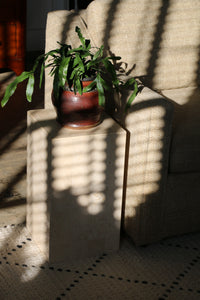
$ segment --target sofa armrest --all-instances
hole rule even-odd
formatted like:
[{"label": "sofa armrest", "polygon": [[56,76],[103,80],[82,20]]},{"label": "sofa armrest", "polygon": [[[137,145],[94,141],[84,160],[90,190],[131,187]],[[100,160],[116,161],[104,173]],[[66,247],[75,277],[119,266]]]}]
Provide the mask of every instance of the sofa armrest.
[{"label": "sofa armrest", "polygon": [[124,225],[126,231],[138,245],[150,243],[159,240],[162,228],[162,224],[164,211],[163,207],[168,170],[169,152],[170,147],[173,111],[173,106],[171,102],[159,94],[146,87],[145,86],[135,99],[129,113],[123,121],[125,127],[128,135],[126,162],[127,167],[126,188],[126,200],[124,206]]}]

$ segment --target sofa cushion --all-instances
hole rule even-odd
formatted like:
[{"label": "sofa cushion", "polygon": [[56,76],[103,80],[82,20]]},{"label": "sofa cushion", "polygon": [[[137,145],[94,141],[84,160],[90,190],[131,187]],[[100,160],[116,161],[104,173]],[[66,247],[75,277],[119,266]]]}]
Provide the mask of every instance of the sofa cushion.
[{"label": "sofa cushion", "polygon": [[196,74],[199,57],[200,23],[200,0],[172,0],[170,1],[156,0],[151,1],[147,0],[140,1],[136,0],[120,0],[116,1],[110,0],[95,0],[87,7],[87,23],[88,29],[96,45],[104,44],[107,51],[113,53],[122,57],[123,68],[127,62],[127,70],[131,70],[131,74],[135,76],[145,76],[147,84],[158,90],[194,86],[198,83]]},{"label": "sofa cushion", "polygon": [[169,172],[174,173],[195,172],[200,170],[200,89],[193,88],[188,88],[179,89],[171,90],[165,90],[161,93],[168,98],[174,103],[174,114],[173,127],[170,156]]}]

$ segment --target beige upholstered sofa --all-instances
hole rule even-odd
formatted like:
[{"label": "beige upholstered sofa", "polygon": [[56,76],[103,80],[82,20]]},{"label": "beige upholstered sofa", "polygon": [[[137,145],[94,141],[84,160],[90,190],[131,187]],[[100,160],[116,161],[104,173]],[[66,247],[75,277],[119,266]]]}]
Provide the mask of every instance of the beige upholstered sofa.
[{"label": "beige upholstered sofa", "polygon": [[[166,237],[200,230],[200,101],[199,78],[200,36],[200,0],[173,0],[169,1],[155,0],[94,0],[87,9],[76,13],[72,11],[55,11],[48,14],[46,32],[46,51],[56,47],[56,41],[67,42],[77,46],[77,41],[74,29],[76,25],[80,27],[84,35],[92,40],[94,46],[99,46],[104,43],[106,53],[113,53],[122,57],[122,66],[128,75],[133,75],[141,80],[144,85],[143,89],[139,92],[128,114],[124,116],[123,107],[129,91],[124,92],[119,99],[115,99],[115,110],[113,105],[106,105],[109,112],[127,129],[127,170],[127,177],[124,185],[126,193],[124,208],[124,218],[123,225],[124,229],[137,245],[148,244]],[[46,72],[45,93],[45,107],[51,107],[51,96],[52,80]]]}]

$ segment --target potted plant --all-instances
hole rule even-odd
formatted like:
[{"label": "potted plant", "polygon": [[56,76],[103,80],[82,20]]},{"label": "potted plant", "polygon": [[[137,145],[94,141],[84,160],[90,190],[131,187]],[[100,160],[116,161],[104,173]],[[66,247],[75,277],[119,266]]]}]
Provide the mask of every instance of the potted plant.
[{"label": "potted plant", "polygon": [[58,43],[60,47],[39,56],[36,60],[31,71],[26,71],[22,73],[8,86],[1,102],[3,108],[15,91],[18,83],[28,79],[26,90],[26,99],[31,102],[34,89],[35,77],[34,77],[36,69],[41,65],[40,74],[40,81],[39,86],[41,87],[44,72],[44,68],[50,68],[50,75],[54,77],[53,82],[52,97],[52,101],[57,111],[58,120],[63,126],[78,127],[90,127],[96,125],[100,122],[101,109],[105,104],[105,91],[113,89],[119,92],[121,88],[125,88],[131,85],[134,86],[133,92],[127,102],[126,109],[130,106],[137,93],[137,83],[135,79],[131,78],[124,83],[118,77],[115,67],[115,62],[122,58],[115,56],[104,57],[103,54],[104,47],[96,48],[92,47],[90,40],[84,38],[79,27],[76,27],[75,30],[79,38],[81,45],[77,48],[72,49],[70,45]]}]

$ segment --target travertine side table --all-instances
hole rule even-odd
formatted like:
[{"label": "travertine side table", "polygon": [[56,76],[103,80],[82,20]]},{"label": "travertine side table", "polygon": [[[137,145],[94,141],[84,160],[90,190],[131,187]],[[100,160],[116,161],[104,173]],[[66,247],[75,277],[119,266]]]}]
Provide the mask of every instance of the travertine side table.
[{"label": "travertine side table", "polygon": [[94,256],[115,251],[119,248],[121,215],[123,188],[126,133],[115,121],[110,118],[106,117],[100,125],[94,128],[85,130],[75,130],[63,128],[55,121],[56,116],[53,109],[28,111],[27,185],[27,226],[34,240],[50,262],[65,262]]}]

